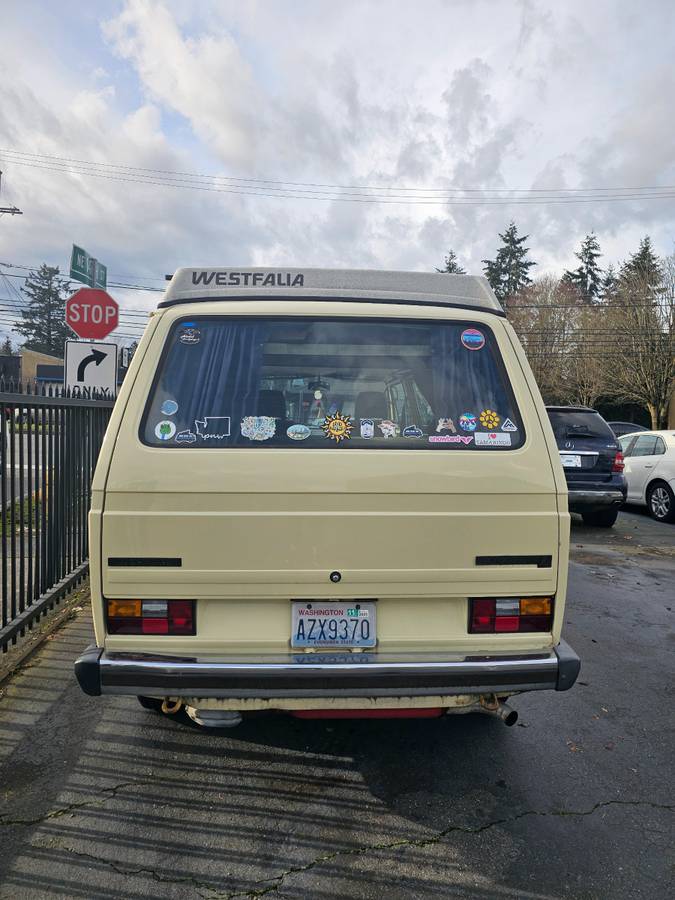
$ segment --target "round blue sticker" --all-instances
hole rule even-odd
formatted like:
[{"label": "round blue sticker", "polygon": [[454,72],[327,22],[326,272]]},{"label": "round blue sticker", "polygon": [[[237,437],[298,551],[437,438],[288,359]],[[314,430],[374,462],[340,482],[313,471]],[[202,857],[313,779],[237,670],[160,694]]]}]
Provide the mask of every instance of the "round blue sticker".
[{"label": "round blue sticker", "polygon": [[161,408],[161,413],[168,416],[174,415],[178,409],[178,404],[176,401],[168,399],[163,402]]},{"label": "round blue sticker", "polygon": [[485,338],[482,332],[476,329],[465,329],[461,335],[461,342],[464,347],[471,350],[479,350],[483,348],[485,344]]}]

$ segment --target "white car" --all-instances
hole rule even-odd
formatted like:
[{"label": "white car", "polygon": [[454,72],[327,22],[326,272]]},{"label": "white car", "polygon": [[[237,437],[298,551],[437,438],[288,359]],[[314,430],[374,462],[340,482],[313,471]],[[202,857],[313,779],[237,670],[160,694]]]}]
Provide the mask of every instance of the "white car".
[{"label": "white car", "polygon": [[624,474],[627,484],[627,502],[646,505],[652,517],[661,522],[675,522],[675,429],[661,431],[646,431],[620,436],[619,441],[625,460]]}]

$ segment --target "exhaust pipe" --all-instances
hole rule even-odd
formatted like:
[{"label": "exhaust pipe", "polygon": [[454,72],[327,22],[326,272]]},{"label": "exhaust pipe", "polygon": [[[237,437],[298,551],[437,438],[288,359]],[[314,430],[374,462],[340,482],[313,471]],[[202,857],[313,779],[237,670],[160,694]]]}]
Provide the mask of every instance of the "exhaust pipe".
[{"label": "exhaust pipe", "polygon": [[481,712],[501,719],[505,725],[510,727],[516,724],[518,717],[518,712],[506,703],[499,703],[497,709],[485,708],[481,708]]},{"label": "exhaust pipe", "polygon": [[206,728],[233,728],[237,726],[241,723],[243,718],[241,712],[235,711],[203,708],[197,709],[186,704],[185,709],[189,717],[197,724]]},{"label": "exhaust pipe", "polygon": [[508,703],[499,701],[494,694],[490,699],[481,696],[480,701],[480,712],[496,717],[502,720],[506,726],[510,727],[516,724],[518,717],[517,711],[511,707]]},{"label": "exhaust pipe", "polygon": [[474,713],[481,713],[501,719],[509,727],[515,725],[518,719],[518,712],[505,702],[500,702],[495,695],[482,695],[477,702],[462,706],[450,707],[446,710],[446,715]]}]

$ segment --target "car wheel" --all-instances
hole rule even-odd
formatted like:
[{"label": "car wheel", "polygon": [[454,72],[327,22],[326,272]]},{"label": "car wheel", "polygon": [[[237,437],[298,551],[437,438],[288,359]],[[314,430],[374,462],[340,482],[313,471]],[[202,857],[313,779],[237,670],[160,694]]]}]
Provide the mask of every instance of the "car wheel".
[{"label": "car wheel", "polygon": [[137,698],[141,706],[145,709],[157,712],[161,712],[162,703],[162,699],[155,698],[144,696],[138,696]]},{"label": "car wheel", "polygon": [[662,482],[657,482],[649,487],[647,497],[647,503],[650,514],[656,521],[674,523],[675,521],[675,495],[669,486]]},{"label": "car wheel", "polygon": [[588,512],[582,513],[583,523],[589,526],[611,528],[615,523],[618,516],[618,509],[605,510]]}]

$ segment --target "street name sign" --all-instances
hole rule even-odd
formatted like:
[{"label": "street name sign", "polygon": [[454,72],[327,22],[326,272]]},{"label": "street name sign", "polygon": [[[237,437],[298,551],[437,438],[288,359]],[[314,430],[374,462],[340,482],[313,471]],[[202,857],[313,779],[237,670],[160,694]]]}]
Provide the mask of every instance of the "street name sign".
[{"label": "street name sign", "polygon": [[117,377],[117,345],[112,343],[90,342],[80,342],[73,340],[67,340],[65,346],[64,386],[76,395],[91,392],[106,392],[112,396],[116,395]]},{"label": "street name sign", "polygon": [[107,286],[107,267],[101,263],[82,248],[73,244],[72,248],[70,268],[70,277],[74,279],[82,282],[92,288],[100,288],[105,290]]},{"label": "street name sign", "polygon": [[106,337],[116,328],[119,322],[119,307],[116,301],[104,290],[91,288],[81,288],[67,300],[65,305],[66,323],[77,336],[87,339],[100,340]]}]

